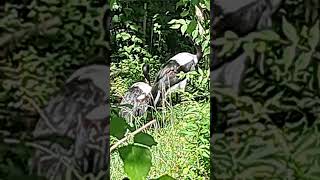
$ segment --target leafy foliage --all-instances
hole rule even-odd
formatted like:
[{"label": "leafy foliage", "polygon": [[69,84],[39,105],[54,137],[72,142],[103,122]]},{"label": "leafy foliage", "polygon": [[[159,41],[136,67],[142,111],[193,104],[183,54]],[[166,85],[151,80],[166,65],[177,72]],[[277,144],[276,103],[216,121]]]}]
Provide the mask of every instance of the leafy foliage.
[{"label": "leafy foliage", "polygon": [[[213,134],[213,157],[214,155],[213,167],[216,178],[225,178],[229,179],[265,178],[279,179],[283,177],[303,179],[314,179],[319,172],[313,168],[318,165],[317,155],[318,147],[317,143],[319,116],[318,92],[319,86],[318,66],[319,54],[319,24],[318,15],[315,11],[319,6],[311,7],[301,1],[287,1],[276,16],[282,15],[280,19],[276,17],[273,30],[254,32],[244,37],[239,37],[231,32],[226,32],[224,39],[217,39],[216,43],[224,48],[218,56],[228,56],[241,47],[252,60],[259,58],[263,63],[257,65],[254,60],[246,73],[242,97],[233,97],[224,90],[216,88],[215,92],[217,97],[223,96],[228,102],[229,106],[222,108],[224,113],[232,112],[234,107],[240,109],[242,113],[239,119],[229,123],[228,134]],[[293,6],[298,7],[295,12],[288,12]],[[300,18],[304,16],[308,21],[304,22]],[[306,13],[300,9],[307,9]],[[286,11],[285,15],[279,13]],[[313,14],[311,19],[309,13]]]},{"label": "leafy foliage", "polygon": [[[185,74],[190,79],[186,93],[180,93],[185,104],[170,106],[155,112],[151,113],[153,118],[157,120],[157,125],[151,127],[161,127],[170,136],[184,137],[181,139],[189,139],[185,152],[177,152],[173,150],[164,151],[169,140],[164,140],[160,132],[157,128],[152,128],[131,137],[128,143],[123,143],[120,148],[112,153],[112,157],[111,166],[115,166],[116,172],[112,172],[112,178],[122,178],[123,172],[132,179],[136,179],[150,177],[159,177],[156,179],[174,179],[168,175],[176,172],[177,179],[196,179],[202,177],[208,177],[209,161],[209,117],[209,109],[208,105],[209,87],[208,83],[209,77],[209,62],[208,58],[209,52],[209,1],[171,1],[135,1],[129,5],[127,1],[112,1],[112,7],[115,14],[113,21],[113,31],[114,45],[118,51],[112,55],[113,57],[111,68],[111,85],[112,103],[116,105],[129,87],[135,82],[143,80],[141,68],[144,63],[149,64],[151,72],[149,76],[153,79],[163,63],[175,54],[184,51],[194,53],[195,51],[194,45],[197,44],[201,45],[204,52],[204,57],[200,62],[199,67],[195,73]],[[120,122],[111,124],[111,128],[115,133],[111,133],[113,139],[112,143],[117,143],[121,139],[119,135],[115,138],[116,133],[126,136],[130,136],[128,132],[133,132],[144,124],[133,127],[124,125],[125,120],[120,120],[115,113],[111,122],[116,121]],[[188,159],[186,164],[182,164],[183,160],[179,160],[170,166],[169,163],[165,168],[169,171],[156,171],[160,165],[162,168],[163,162],[159,163],[157,160],[167,153],[170,154],[162,160],[169,162],[172,152],[175,159],[181,153],[186,153],[193,159]],[[174,125],[167,122],[179,123],[181,121],[185,121],[185,130],[175,136]],[[144,164],[138,161],[134,161],[135,157],[143,157]],[[147,117],[143,117],[134,121],[148,122]],[[181,116],[182,108],[188,116]],[[124,168],[123,171],[118,169],[122,164]],[[117,162],[119,154],[122,162]],[[193,149],[197,149],[196,153],[191,153]],[[199,116],[194,114],[201,111]],[[121,173],[121,177],[116,175]],[[178,170],[174,169],[176,166]],[[157,139],[161,140],[156,142]]]},{"label": "leafy foliage", "polygon": [[[108,42],[104,41],[105,32],[102,31],[102,22],[105,5],[97,3],[96,1],[52,1],[48,0],[40,1],[31,0],[27,1],[6,1],[0,5],[1,12],[0,27],[1,32],[0,43],[1,50],[0,51],[0,81],[2,82],[0,86],[0,124],[1,142],[0,169],[1,179],[36,179],[36,177],[29,175],[28,159],[32,154],[32,150],[24,145],[30,141],[31,132],[35,124],[39,117],[36,107],[41,107],[47,103],[51,97],[55,95],[62,87],[67,77],[79,67],[89,64],[98,63],[93,57],[101,53],[100,49],[108,47]],[[14,146],[3,141],[8,138],[22,140],[21,145]],[[9,147],[16,150],[8,150]]]}]

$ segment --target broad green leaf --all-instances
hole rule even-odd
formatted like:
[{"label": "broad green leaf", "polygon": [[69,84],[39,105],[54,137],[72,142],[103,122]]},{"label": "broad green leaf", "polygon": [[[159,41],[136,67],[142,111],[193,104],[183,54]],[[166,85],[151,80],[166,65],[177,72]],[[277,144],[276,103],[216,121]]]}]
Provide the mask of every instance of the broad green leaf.
[{"label": "broad green leaf", "polygon": [[196,29],[197,23],[195,20],[192,20],[188,25],[187,31],[185,31],[189,34],[193,34],[191,33]]},{"label": "broad green leaf", "polygon": [[298,44],[299,41],[299,37],[296,30],[294,26],[287,21],[285,17],[283,17],[282,30],[283,32],[289,40],[295,44]]},{"label": "broad green leaf", "polygon": [[191,0],[192,5],[195,5],[199,3],[199,0]]},{"label": "broad green leaf", "polygon": [[317,46],[319,42],[320,37],[319,32],[320,34],[319,19],[311,29],[310,29],[308,42],[312,50],[314,50]]},{"label": "broad green leaf", "polygon": [[152,163],[152,158],[150,150],[144,147],[135,145],[127,145],[129,146],[122,147],[118,149],[121,158],[124,164],[124,169],[129,178],[133,180],[145,180],[150,170]]},{"label": "broad green leaf", "polygon": [[144,133],[141,133],[137,134],[134,138],[134,142],[137,143],[145,145],[149,147],[152,147],[154,144],[156,147],[157,143],[151,135]]},{"label": "broad green leaf", "polygon": [[111,114],[110,123],[110,135],[116,137],[116,138],[121,139],[124,135],[126,132],[128,126],[125,120],[125,119],[113,114],[112,116]]}]

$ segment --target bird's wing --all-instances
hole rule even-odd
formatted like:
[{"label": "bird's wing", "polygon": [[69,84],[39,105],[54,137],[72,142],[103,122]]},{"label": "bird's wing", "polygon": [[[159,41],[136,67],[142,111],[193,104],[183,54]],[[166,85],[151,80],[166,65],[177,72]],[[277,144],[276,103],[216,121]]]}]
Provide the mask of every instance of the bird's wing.
[{"label": "bird's wing", "polygon": [[172,74],[177,73],[180,67],[180,65],[176,63],[175,63],[172,61],[168,61],[161,69],[158,73],[156,78],[155,81],[156,82],[157,82],[164,78],[170,74]]}]

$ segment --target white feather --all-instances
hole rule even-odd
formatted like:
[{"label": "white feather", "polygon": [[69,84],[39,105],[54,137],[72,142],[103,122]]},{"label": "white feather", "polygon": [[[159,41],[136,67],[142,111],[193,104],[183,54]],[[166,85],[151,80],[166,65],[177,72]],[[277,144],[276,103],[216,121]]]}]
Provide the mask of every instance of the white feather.
[{"label": "white feather", "polygon": [[138,82],[136,83],[135,83],[131,86],[134,87],[139,87],[145,94],[149,94],[151,91],[152,87],[146,83],[142,82]]},{"label": "white feather", "polygon": [[146,98],[146,94],[143,94],[139,96],[138,95],[137,100],[142,100]]},{"label": "white feather", "polygon": [[110,70],[108,66],[100,65],[92,65],[88,66],[81,68],[73,73],[67,80],[66,83],[70,83],[72,81],[76,79],[79,80],[90,79],[95,85],[96,86],[107,94],[108,94],[107,80],[107,76],[108,78],[110,74]]},{"label": "white feather", "polygon": [[174,56],[171,58],[169,59],[171,60],[175,60],[178,64],[182,66],[192,61],[196,64],[198,63],[198,59],[197,59],[196,55],[186,52],[181,52],[183,53],[179,53]]}]

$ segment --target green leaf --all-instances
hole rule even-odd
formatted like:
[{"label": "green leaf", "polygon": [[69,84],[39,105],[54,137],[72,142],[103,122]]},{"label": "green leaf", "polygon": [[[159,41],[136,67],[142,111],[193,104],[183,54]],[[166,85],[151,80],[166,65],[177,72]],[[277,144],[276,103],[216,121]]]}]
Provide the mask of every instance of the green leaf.
[{"label": "green leaf", "polygon": [[191,0],[192,5],[195,5],[199,3],[199,0]]},{"label": "green leaf", "polygon": [[125,134],[128,127],[127,123],[126,123],[125,119],[113,114],[112,116],[111,114],[110,125],[110,135],[116,137],[116,138],[121,139],[124,135]]},{"label": "green leaf", "polygon": [[309,65],[311,61],[312,57],[312,52],[305,52],[301,53],[299,57],[298,57],[296,62],[295,63],[295,69],[297,73],[298,71],[307,69],[307,68]]},{"label": "green leaf", "polygon": [[285,71],[287,72],[289,68],[293,63],[295,56],[296,51],[296,47],[294,46],[288,46],[290,47],[286,47],[284,50],[283,55],[283,59],[285,66]]},{"label": "green leaf", "polygon": [[154,144],[156,147],[157,143],[157,141],[156,143],[154,139],[151,135],[144,133],[141,133],[137,134],[134,138],[134,142],[137,143],[145,145],[149,147],[153,146]]},{"label": "green leaf", "polygon": [[186,24],[186,20],[182,19],[179,19],[175,21],[178,23],[181,24]]},{"label": "green leaf", "polygon": [[318,34],[320,33],[319,26],[319,19],[311,29],[310,29],[308,42],[312,50],[314,50],[317,46],[319,42],[320,35]]},{"label": "green leaf", "polygon": [[151,164],[152,159],[150,150],[144,147],[139,146],[135,145],[130,145],[123,147],[119,148],[119,153],[122,160],[124,164],[124,169],[129,178],[133,180],[145,180],[150,170],[152,163]]},{"label": "green leaf", "polygon": [[181,28],[181,31],[183,35],[184,35],[184,34],[186,31],[188,27],[188,25],[187,24],[183,24]]},{"label": "green leaf", "polygon": [[129,39],[131,39],[131,35],[127,33],[123,32],[121,33],[116,35],[117,40],[118,39],[122,38],[121,39],[125,41]]},{"label": "green leaf", "polygon": [[282,29],[284,34],[285,34],[287,38],[295,44],[298,44],[299,40],[299,37],[296,30],[294,26],[287,21],[285,17],[283,17]]},{"label": "green leaf", "polygon": [[187,16],[189,14],[189,10],[184,10],[186,11],[183,11],[180,15],[183,17]]},{"label": "green leaf", "polygon": [[256,37],[263,40],[272,41],[278,41],[280,40],[280,36],[275,32],[271,30],[264,30],[257,34],[258,36]]},{"label": "green leaf", "polygon": [[196,29],[197,23],[195,20],[192,20],[188,25],[187,31],[185,31],[189,34],[193,34],[191,33]]},{"label": "green leaf", "polygon": [[199,34],[199,33],[197,29],[195,29],[192,33],[192,38],[195,39]]},{"label": "green leaf", "polygon": [[173,25],[169,27],[172,29],[179,29],[181,25],[179,24],[173,24]]},{"label": "green leaf", "polygon": [[172,20],[167,23],[169,24],[174,24],[177,20],[176,19],[172,19]]},{"label": "green leaf", "polygon": [[109,0],[109,4],[111,8],[111,11],[113,6],[116,2],[116,0]]}]

